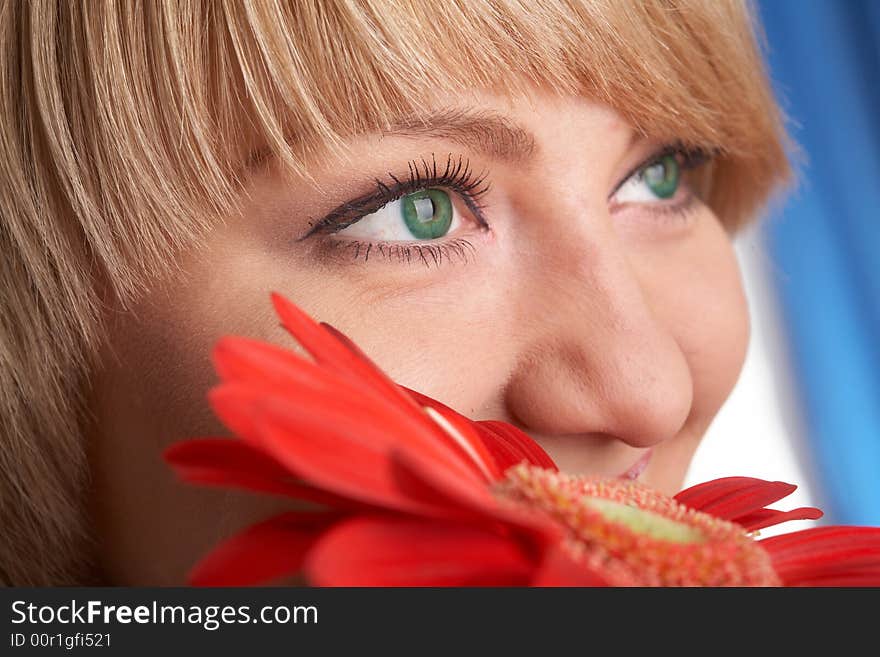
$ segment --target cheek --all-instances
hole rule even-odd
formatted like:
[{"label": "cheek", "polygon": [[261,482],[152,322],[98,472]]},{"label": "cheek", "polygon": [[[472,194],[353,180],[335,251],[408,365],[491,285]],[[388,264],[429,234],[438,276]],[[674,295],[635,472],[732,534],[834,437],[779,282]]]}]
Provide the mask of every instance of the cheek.
[{"label": "cheek", "polygon": [[204,395],[217,382],[210,363],[210,347],[222,330],[206,322],[198,323],[198,307],[187,300],[162,296],[153,304],[135,309],[136,320],[129,315],[111,330],[112,352],[105,354],[104,367],[94,378],[92,406],[95,414],[95,429],[91,435],[93,488],[92,508],[99,559],[109,580],[115,584],[139,585],[143,584],[180,585],[186,573],[204,550],[241,526],[232,516],[254,521],[268,514],[273,504],[249,499],[247,495],[186,485],[178,482],[160,456],[164,447],[188,437],[226,435],[222,426],[214,419]]},{"label": "cheek", "polygon": [[692,378],[693,392],[692,405],[687,421],[676,438],[657,447],[650,471],[650,483],[671,496],[680,489],[693,456],[707,429],[736,384],[745,358],[749,339],[749,317],[738,265],[729,237],[717,219],[707,211],[698,220],[697,228],[689,239],[665,247],[653,248],[639,258],[642,288],[658,321],[670,332],[684,355]]},{"label": "cheek", "polygon": [[748,309],[742,285],[739,267],[729,238],[718,221],[707,213],[694,237],[675,252],[664,257],[663,263],[653,269],[649,291],[653,299],[654,311],[672,333],[686,358],[692,375],[694,391],[692,410],[688,421],[695,436],[700,437],[732,390],[739,376],[746,354],[750,333]]},{"label": "cheek", "polygon": [[450,277],[426,288],[399,292],[407,287],[402,280],[396,287],[398,293],[388,296],[362,284],[341,280],[325,284],[328,292],[343,288],[355,289],[358,307],[362,309],[358,315],[339,314],[335,325],[355,341],[367,355],[396,382],[439,400],[466,414],[474,414],[508,376],[513,360],[513,327],[503,313],[505,306],[504,294],[488,271],[489,264],[476,261],[458,269],[436,274]]},{"label": "cheek", "polygon": [[[249,247],[240,240],[213,243],[203,252],[211,256],[181,264],[186,274],[153,294],[110,326],[110,348],[93,381],[92,407],[95,415],[92,456],[94,486],[93,515],[100,543],[98,556],[112,582],[128,584],[179,584],[205,549],[245,526],[290,505],[289,501],[193,486],[178,482],[160,456],[166,445],[191,437],[229,435],[207,405],[206,394],[217,381],[210,359],[211,348],[223,335],[241,335],[296,349],[294,340],[279,325],[268,298],[270,291],[279,291],[312,315],[341,329],[397,381],[470,412],[487,393],[487,386],[504,376],[495,370],[510,360],[498,356],[498,329],[488,309],[495,308],[490,276],[467,288],[455,283],[400,293],[401,285],[366,285],[364,276],[334,274],[283,259],[259,246]],[[218,274],[217,262],[223,262],[222,274]]]},{"label": "cheek", "polygon": [[698,392],[695,412],[711,420],[729,396],[738,379],[746,356],[750,331],[748,308],[742,287],[738,265],[733,251],[726,242],[720,244],[713,259],[704,261],[707,277],[693,289],[693,313],[690,321],[683,321],[681,327],[682,342],[690,363]]},{"label": "cheek", "polygon": [[[180,263],[186,273],[140,301],[130,312],[117,315],[108,328],[109,337],[102,364],[93,378],[91,405],[95,419],[90,435],[93,488],[92,511],[101,563],[113,584],[181,584],[187,571],[207,548],[251,522],[257,521],[290,504],[269,498],[179,483],[161,457],[163,449],[176,441],[194,437],[229,435],[208,406],[205,394],[218,382],[210,358],[212,346],[224,335],[238,334],[290,346],[294,344],[279,327],[269,303],[269,284],[258,261],[248,257],[230,258],[223,248],[214,247],[211,261]],[[212,262],[223,262],[221,270]]]}]

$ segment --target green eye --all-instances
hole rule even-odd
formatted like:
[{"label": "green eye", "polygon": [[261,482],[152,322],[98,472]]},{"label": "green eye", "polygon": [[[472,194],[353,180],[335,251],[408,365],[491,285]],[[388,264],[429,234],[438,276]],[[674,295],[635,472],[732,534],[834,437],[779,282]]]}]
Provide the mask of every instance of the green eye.
[{"label": "green eye", "polygon": [[442,237],[448,232],[453,219],[453,208],[451,200],[447,193],[438,189],[428,189],[401,196],[401,207],[402,217],[407,228],[416,239],[427,240]]},{"label": "green eye", "polygon": [[662,199],[667,199],[673,197],[679,186],[681,171],[678,161],[674,155],[666,155],[659,160],[643,169],[642,178],[653,194]]}]

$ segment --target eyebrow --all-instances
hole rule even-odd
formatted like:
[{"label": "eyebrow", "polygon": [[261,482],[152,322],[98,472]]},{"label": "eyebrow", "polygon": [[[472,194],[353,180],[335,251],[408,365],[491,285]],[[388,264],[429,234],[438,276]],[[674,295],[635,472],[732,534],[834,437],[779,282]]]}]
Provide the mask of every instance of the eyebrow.
[{"label": "eyebrow", "polygon": [[460,109],[451,109],[417,117],[406,117],[393,122],[389,128],[381,132],[382,136],[389,135],[414,138],[425,137],[445,139],[478,151],[491,158],[514,163],[523,163],[532,158],[537,149],[535,138],[531,133],[505,117],[493,112],[476,112]]},{"label": "eyebrow", "polygon": [[[392,121],[386,129],[378,131],[379,137],[394,136],[409,138],[437,138],[451,141],[479,152],[492,159],[522,164],[531,159],[538,149],[535,138],[530,132],[507,118],[495,112],[460,109],[447,109],[423,115],[404,117]],[[271,157],[271,149],[264,147],[251,152],[245,160],[244,168],[254,170]]]}]

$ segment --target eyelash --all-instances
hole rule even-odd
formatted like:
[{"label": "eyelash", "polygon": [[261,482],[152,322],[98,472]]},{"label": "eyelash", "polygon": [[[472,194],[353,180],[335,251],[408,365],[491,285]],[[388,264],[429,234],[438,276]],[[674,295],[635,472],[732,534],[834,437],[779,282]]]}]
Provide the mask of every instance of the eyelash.
[{"label": "eyelash", "polygon": [[671,155],[678,159],[681,171],[687,171],[695,169],[709,161],[714,156],[711,152],[702,148],[689,148],[677,143],[664,146],[659,150],[628,171],[621,179],[608,196],[609,201],[630,178],[642,172],[652,165]]},{"label": "eyelash", "polygon": [[332,249],[344,252],[349,251],[354,251],[352,258],[356,260],[362,258],[364,262],[368,262],[371,253],[377,252],[387,259],[395,259],[399,262],[411,263],[420,260],[427,268],[433,265],[438,267],[443,263],[443,259],[451,260],[457,258],[464,263],[468,263],[468,252],[475,255],[475,248],[468,240],[461,238],[456,238],[440,243],[426,243],[422,244],[398,243],[366,242],[359,240],[344,240],[329,241],[328,246]]},{"label": "eyelash", "polygon": [[375,178],[376,191],[347,202],[335,209],[315,224],[300,240],[305,239],[317,233],[330,234],[338,232],[352,225],[364,217],[399,199],[408,194],[428,188],[442,188],[450,190],[458,194],[475,217],[481,228],[488,229],[488,224],[484,216],[484,206],[481,200],[488,192],[490,187],[486,179],[489,172],[485,171],[478,175],[473,174],[469,161],[460,156],[456,159],[449,154],[443,172],[439,173],[436,159],[432,153],[430,165],[424,158],[408,162],[409,176],[402,180],[389,171],[387,183]]},{"label": "eyelash", "polygon": [[[666,145],[626,173],[608,196],[609,201],[615,196],[622,186],[634,176],[644,177],[643,171],[668,156],[675,156],[679,164],[680,170],[683,175],[700,167],[712,160],[715,154],[707,149],[696,147],[687,147],[678,142]],[[697,196],[691,191],[685,199],[676,203],[657,204],[651,209],[657,216],[686,218],[697,200]],[[686,185],[686,180],[681,182]]]},{"label": "eyelash", "polygon": [[[443,171],[439,173],[436,159],[432,153],[430,165],[424,158],[408,162],[409,176],[402,180],[388,171],[387,183],[375,178],[376,190],[339,206],[314,224],[298,242],[317,234],[332,235],[356,223],[361,219],[408,194],[428,188],[443,188],[457,193],[474,216],[481,229],[488,230],[489,225],[484,216],[485,208],[482,199],[490,190],[486,171],[474,176],[467,158],[448,156]],[[360,240],[324,240],[327,249],[353,254],[355,260],[362,258],[367,263],[371,254],[377,252],[386,258],[409,263],[421,261],[426,267],[441,265],[444,257],[451,261],[454,256],[467,263],[469,253],[476,253],[473,245],[464,238],[455,238],[442,242],[422,243],[395,243],[367,242]],[[668,155],[676,155],[683,173],[697,168],[712,159],[712,153],[700,148],[688,148],[679,143],[666,145],[626,173],[608,196],[609,201],[629,179]],[[696,197],[692,192],[685,200],[674,204],[659,205],[652,210],[656,215],[686,217],[696,201]]]}]

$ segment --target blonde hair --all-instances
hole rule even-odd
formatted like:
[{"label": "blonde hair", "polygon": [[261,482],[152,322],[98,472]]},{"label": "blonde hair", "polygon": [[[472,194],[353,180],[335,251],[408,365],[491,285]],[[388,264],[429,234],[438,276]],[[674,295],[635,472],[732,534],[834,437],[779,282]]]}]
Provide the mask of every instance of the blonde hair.
[{"label": "blonde hair", "polygon": [[424,94],[440,100],[470,86],[515,96],[537,85],[593,98],[618,110],[639,132],[717,151],[708,202],[732,232],[749,219],[788,173],[782,122],[768,87],[748,7],[738,0],[463,0],[441,3],[413,0],[353,0],[133,2],[77,2],[0,0],[0,441],[0,580],[11,585],[83,584],[87,555],[88,526],[84,500],[88,484],[88,457],[82,429],[89,372],[100,344],[105,307],[128,304],[172,264],[174,254],[194,242],[236,204],[243,159],[254,144],[262,144],[293,173],[306,174],[311,157],[341,145],[353,133],[384,128],[393,118],[418,116]]}]

